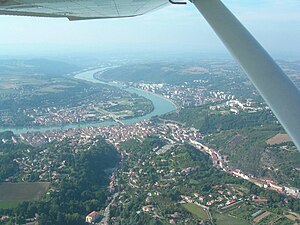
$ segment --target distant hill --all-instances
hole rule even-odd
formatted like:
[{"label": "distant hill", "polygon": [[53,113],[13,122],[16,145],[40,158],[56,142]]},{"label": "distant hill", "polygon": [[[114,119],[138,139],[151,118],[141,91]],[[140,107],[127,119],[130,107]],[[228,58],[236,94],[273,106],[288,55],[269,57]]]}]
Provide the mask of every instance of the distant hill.
[{"label": "distant hill", "polygon": [[14,75],[14,74],[27,76],[25,75],[38,75],[53,76],[57,76],[66,75],[66,74],[80,70],[81,68],[76,65],[71,64],[64,62],[54,60],[44,59],[35,59],[25,60],[13,59],[10,59],[6,60],[0,60],[0,76],[1,74],[8,75]]},{"label": "distant hill", "polygon": [[[244,83],[249,81],[244,72],[240,70],[240,69],[236,63],[232,61],[213,61],[209,62],[205,61],[195,63],[183,61],[176,63],[152,63],[130,64],[121,66],[96,75],[98,79],[106,81],[140,82],[141,81],[145,82],[164,83],[181,85],[187,82],[192,82],[195,80],[207,80],[206,86],[209,87],[217,88],[218,85],[224,89],[224,86],[227,85],[229,90],[233,88],[232,82],[233,78],[235,82],[235,86],[239,83]],[[278,61],[279,64],[285,72],[294,82],[300,89],[300,62],[296,62]],[[254,90],[251,85],[251,92]]]},{"label": "distant hill", "polygon": [[96,77],[102,80],[115,80],[127,82],[136,82],[140,81],[162,83],[179,84],[185,82],[192,81],[201,78],[206,79],[210,76],[208,69],[204,68],[200,66],[195,67],[193,64],[189,65],[164,64],[156,63],[151,64],[143,64],[127,65],[123,66],[113,69],[111,69],[101,74],[98,74]]}]

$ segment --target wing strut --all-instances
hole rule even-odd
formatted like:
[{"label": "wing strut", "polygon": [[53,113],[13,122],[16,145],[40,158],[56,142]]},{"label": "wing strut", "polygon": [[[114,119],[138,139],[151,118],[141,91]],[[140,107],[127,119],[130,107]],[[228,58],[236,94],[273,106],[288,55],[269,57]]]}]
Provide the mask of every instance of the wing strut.
[{"label": "wing strut", "polygon": [[220,0],[192,0],[194,4],[214,30],[230,52],[240,64],[248,76],[269,106],[292,139],[300,152],[300,91],[288,77],[280,68],[271,57],[249,32],[227,8]]}]

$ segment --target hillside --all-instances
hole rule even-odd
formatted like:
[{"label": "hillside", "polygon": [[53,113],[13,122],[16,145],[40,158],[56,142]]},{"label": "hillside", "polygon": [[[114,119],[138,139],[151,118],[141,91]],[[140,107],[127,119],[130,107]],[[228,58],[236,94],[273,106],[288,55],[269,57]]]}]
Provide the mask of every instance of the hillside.
[{"label": "hillside", "polygon": [[54,76],[61,76],[73,72],[80,70],[81,68],[75,65],[60,61],[45,59],[32,59],[28,60],[12,59],[2,60],[4,59],[0,60],[0,75],[5,75],[10,74],[10,76],[14,75],[33,76],[31,75]]},{"label": "hillside", "polygon": [[287,183],[293,186],[300,187],[300,178],[299,174],[300,162],[300,153],[296,149],[292,142],[285,142],[278,144],[268,145],[266,141],[280,133],[285,133],[284,129],[278,123],[270,111],[265,110],[254,113],[241,113],[237,114],[227,113],[220,113],[211,111],[208,106],[203,106],[199,107],[182,109],[179,113],[174,113],[164,116],[163,118],[180,122],[188,126],[196,127],[205,137],[205,143],[214,148],[222,151],[224,155],[228,155],[229,160],[232,167],[240,169],[245,172],[261,177],[268,177],[282,183]]}]

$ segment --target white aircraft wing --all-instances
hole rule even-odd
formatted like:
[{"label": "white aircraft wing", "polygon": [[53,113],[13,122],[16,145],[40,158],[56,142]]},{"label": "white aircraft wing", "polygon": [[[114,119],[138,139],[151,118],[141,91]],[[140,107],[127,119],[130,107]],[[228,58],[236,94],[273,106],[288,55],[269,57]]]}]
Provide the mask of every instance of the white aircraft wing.
[{"label": "white aircraft wing", "polygon": [[109,18],[131,17],[141,15],[153,10],[157,9],[169,3],[169,0],[0,0],[0,15],[14,15],[25,16],[48,17],[65,17],[71,20],[98,19]]}]

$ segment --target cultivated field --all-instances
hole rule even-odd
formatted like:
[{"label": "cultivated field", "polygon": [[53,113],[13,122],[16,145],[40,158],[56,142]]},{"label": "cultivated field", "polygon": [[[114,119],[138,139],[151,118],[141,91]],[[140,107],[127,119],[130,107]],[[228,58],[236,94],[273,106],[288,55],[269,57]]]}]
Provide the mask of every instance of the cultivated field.
[{"label": "cultivated field", "polygon": [[287,218],[293,221],[295,221],[300,220],[300,214],[294,213],[295,212],[290,212],[290,214],[286,215]]},{"label": "cultivated field", "polygon": [[248,223],[248,222],[238,218],[236,218],[232,216],[221,213],[215,213],[214,215],[213,213],[213,218],[217,219],[216,220],[216,225],[250,225],[250,223]]},{"label": "cultivated field", "polygon": [[0,203],[6,201],[18,201],[33,200],[37,200],[41,198],[46,192],[49,187],[50,183],[46,182],[33,182],[31,183],[1,183],[0,186]]},{"label": "cultivated field", "polygon": [[264,219],[265,218],[269,216],[270,214],[271,216],[271,213],[267,211],[268,212],[265,212],[259,216],[257,217],[253,220],[255,222],[253,223],[258,223]]},{"label": "cultivated field", "polygon": [[284,143],[289,142],[291,141],[290,137],[286,134],[278,134],[273,137],[267,140],[266,143],[270,145],[280,144]]},{"label": "cultivated field", "polygon": [[183,204],[184,209],[185,208],[194,215],[200,219],[209,220],[209,217],[206,210],[205,210],[201,207],[194,204]]},{"label": "cultivated field", "polygon": [[0,209],[11,209],[17,207],[19,203],[23,202],[21,201],[0,201]]}]

